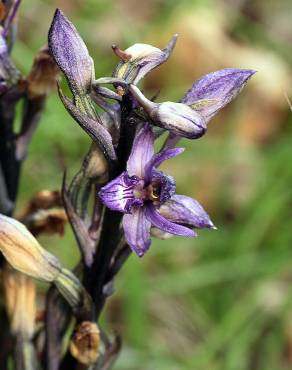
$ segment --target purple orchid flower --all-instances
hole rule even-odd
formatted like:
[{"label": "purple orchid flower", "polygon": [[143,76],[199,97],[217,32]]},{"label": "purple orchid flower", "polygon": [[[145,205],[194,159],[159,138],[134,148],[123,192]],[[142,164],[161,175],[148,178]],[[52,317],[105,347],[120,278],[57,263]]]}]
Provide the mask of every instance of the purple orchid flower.
[{"label": "purple orchid flower", "polygon": [[126,241],[134,252],[141,257],[149,248],[151,243],[150,234],[151,226],[171,234],[189,237],[193,237],[197,236],[196,232],[191,228],[214,228],[214,225],[207,214],[198,202],[188,197],[181,195],[175,195],[175,182],[173,178],[156,169],[161,163],[183,152],[183,148],[166,149],[156,154],[154,152],[154,135],[150,126],[147,123],[139,132],[134,141],[132,150],[127,163],[127,170],[106,185],[100,190],[99,195],[104,204],[110,209],[124,213],[123,220],[123,225]]},{"label": "purple orchid flower", "polygon": [[138,102],[144,109],[155,124],[167,130],[173,135],[179,137],[185,137],[191,139],[196,139],[201,137],[207,131],[207,124],[214,115],[238,95],[255,71],[246,69],[224,69],[206,75],[194,83],[192,87],[183,98],[180,103],[170,102],[155,103],[146,98],[138,88],[138,86],[130,85],[129,90]]}]

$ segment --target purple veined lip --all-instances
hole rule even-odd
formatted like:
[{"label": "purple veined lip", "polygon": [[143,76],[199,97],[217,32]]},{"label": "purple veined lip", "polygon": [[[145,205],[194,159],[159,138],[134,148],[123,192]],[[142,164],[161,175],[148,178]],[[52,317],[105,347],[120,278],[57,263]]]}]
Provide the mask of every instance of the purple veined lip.
[{"label": "purple veined lip", "polygon": [[215,228],[209,217],[200,204],[194,199],[184,196],[175,194],[175,182],[173,178],[158,170],[159,165],[165,161],[182,153],[183,148],[176,148],[166,149],[156,154],[154,152],[154,136],[150,125],[146,124],[136,136],[133,145],[132,150],[127,163],[127,170],[125,171],[116,178],[101,188],[99,195],[103,203],[110,209],[124,213],[123,220],[123,227],[126,240],[133,251],[139,256],[142,257],[149,248],[151,243],[150,232],[152,227],[174,235],[193,237],[197,235],[193,228]]}]

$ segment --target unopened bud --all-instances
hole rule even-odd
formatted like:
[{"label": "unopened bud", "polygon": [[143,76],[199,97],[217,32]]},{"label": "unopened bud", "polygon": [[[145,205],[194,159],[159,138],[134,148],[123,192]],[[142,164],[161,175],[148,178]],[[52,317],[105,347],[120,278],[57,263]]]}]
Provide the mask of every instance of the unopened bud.
[{"label": "unopened bud", "polygon": [[17,270],[32,277],[45,281],[50,282],[54,281],[61,269],[61,266],[57,258],[52,255],[42,248],[38,242],[22,223],[12,218],[0,214],[0,250],[8,262]]},{"label": "unopened bud", "polygon": [[167,60],[176,43],[177,35],[175,35],[170,41],[166,48],[162,50],[158,48],[151,45],[139,43],[132,46],[128,48],[124,51],[119,48],[114,44],[112,48],[115,53],[121,60],[114,71],[113,76],[119,78],[123,79],[129,83],[137,84],[147,73]]},{"label": "unopened bud", "polygon": [[48,40],[50,51],[58,65],[65,75],[67,79],[74,97],[82,100],[91,89],[91,85],[94,73],[94,68],[93,61],[89,54],[86,46],[75,27],[63,13],[59,8],[56,11],[49,31]]},{"label": "unopened bud", "polygon": [[76,327],[70,342],[70,349],[71,355],[75,358],[81,363],[88,366],[94,364],[98,358],[100,345],[100,335],[99,330],[96,323],[85,321]]},{"label": "unopened bud", "polygon": [[147,99],[137,87],[133,85],[130,85],[130,91],[157,126],[161,127],[169,131],[175,135],[192,139],[200,138],[205,132],[207,127],[204,118],[192,108],[185,104],[181,103],[166,102],[162,103],[155,103]]},{"label": "unopened bud", "polygon": [[5,303],[8,316],[10,320],[10,324],[13,335],[21,335],[22,338],[29,339],[33,337],[35,328],[36,302],[36,292],[35,285],[31,278],[17,271],[6,265],[3,271],[3,286],[5,298]]}]

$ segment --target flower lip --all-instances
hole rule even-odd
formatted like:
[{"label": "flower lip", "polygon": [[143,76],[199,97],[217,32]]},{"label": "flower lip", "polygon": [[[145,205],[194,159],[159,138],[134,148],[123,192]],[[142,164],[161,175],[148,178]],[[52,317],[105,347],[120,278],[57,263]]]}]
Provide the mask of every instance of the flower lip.
[{"label": "flower lip", "polygon": [[141,187],[141,180],[136,176],[129,176],[126,171],[120,175],[116,178],[100,189],[99,196],[105,205],[112,210],[127,213],[131,212],[131,207],[138,207],[143,205],[143,199],[137,196],[137,192],[134,191],[140,187]]},{"label": "flower lip", "polygon": [[171,198],[171,196],[176,193],[175,192],[176,186],[174,178],[166,175],[161,171],[154,170],[152,179],[151,184],[152,187],[154,192],[154,196],[152,196],[152,200],[159,203],[160,204]]}]

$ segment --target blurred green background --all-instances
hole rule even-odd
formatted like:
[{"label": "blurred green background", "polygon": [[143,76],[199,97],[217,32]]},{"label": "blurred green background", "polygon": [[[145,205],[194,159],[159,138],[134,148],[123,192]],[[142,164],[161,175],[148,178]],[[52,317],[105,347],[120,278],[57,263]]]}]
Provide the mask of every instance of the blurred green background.
[{"label": "blurred green background", "polygon": [[[258,71],[238,98],[210,123],[208,132],[201,140],[181,142],[188,149],[181,156],[168,162],[164,169],[176,178],[178,193],[186,194],[200,200],[219,230],[203,230],[197,239],[175,238],[165,241],[153,240],[152,248],[142,260],[132,255],[116,281],[116,294],[109,300],[102,320],[109,333],[116,329],[124,338],[123,351],[115,366],[114,370],[276,370],[292,368],[292,223],[291,215],[292,195],[292,115],[286,97],[292,97],[292,4],[290,0],[275,1],[271,0],[195,1],[152,0],[141,2],[130,0],[59,0],[23,0],[20,10],[19,37],[13,53],[17,64],[24,74],[28,73],[37,50],[46,43],[47,33],[55,8],[59,6],[73,22],[86,42],[95,61],[97,77],[109,76],[117,61],[110,48],[113,42],[124,48],[141,41],[163,48],[174,33],[179,33],[178,44],[170,60],[145,78],[143,85],[148,96],[161,89],[160,100],[178,100],[197,78],[203,74],[225,67],[252,68]],[[31,145],[29,155],[23,168],[19,204],[19,210],[35,192],[44,189],[59,189],[64,167],[68,168],[70,176],[76,172],[89,145],[87,137],[67,114],[55,93],[48,101],[45,115]],[[60,257],[66,266],[73,266],[79,254],[69,226],[64,237],[42,237],[42,243]]]}]

